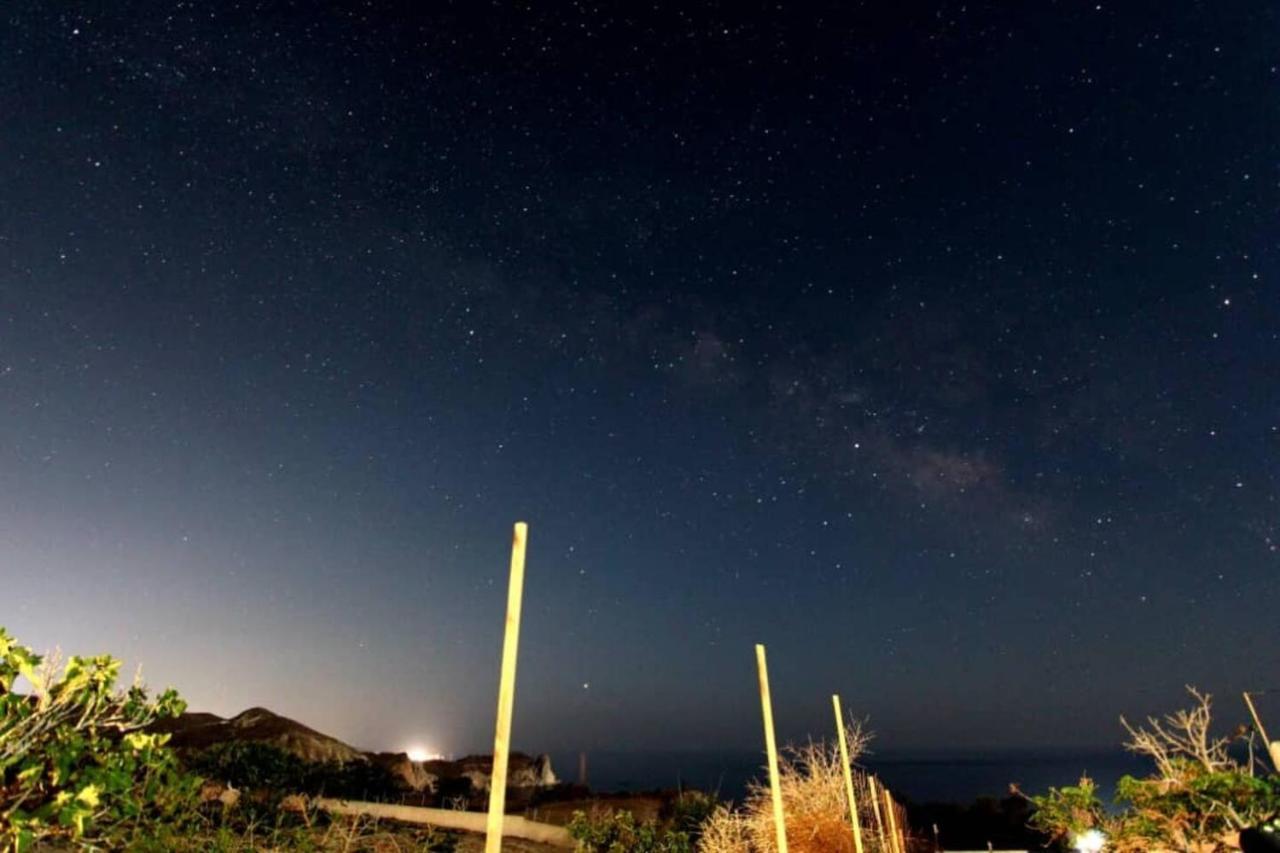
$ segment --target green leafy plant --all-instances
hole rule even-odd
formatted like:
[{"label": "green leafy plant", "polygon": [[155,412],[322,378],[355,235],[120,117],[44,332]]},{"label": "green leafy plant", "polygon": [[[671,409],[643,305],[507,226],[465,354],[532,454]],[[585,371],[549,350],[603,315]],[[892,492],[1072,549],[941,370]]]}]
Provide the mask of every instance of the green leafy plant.
[{"label": "green leafy plant", "polygon": [[[122,692],[116,688],[121,662],[108,656],[69,657],[61,668],[18,643],[0,627],[0,841],[6,850],[25,851],[41,839],[58,837],[84,842],[130,833],[150,822],[192,814],[200,780],[183,772],[163,736],[145,731],[156,719],[179,715],[186,706],[172,690],[151,701],[138,682]],[[29,685],[29,693],[14,691],[20,678]]]},{"label": "green leafy plant", "polygon": [[568,826],[568,830],[577,843],[577,850],[581,853],[692,853],[694,846],[687,833],[674,829],[664,828],[651,821],[638,822],[630,812],[622,811],[590,816],[584,812],[577,811]]},{"label": "green leafy plant", "polygon": [[1029,798],[1036,808],[1028,821],[1032,827],[1047,834],[1054,841],[1068,840],[1090,829],[1099,828],[1105,823],[1106,815],[1103,803],[1098,796],[1094,782],[1087,777],[1082,777],[1077,785],[1058,788],[1050,788],[1047,794]]},{"label": "green leafy plant", "polygon": [[1150,849],[1154,846],[1193,847],[1197,845],[1212,845],[1249,826],[1261,823],[1280,811],[1280,786],[1275,777],[1257,777],[1241,769],[1225,769],[1210,772],[1190,762],[1173,764],[1172,775],[1143,778],[1124,776],[1117,784],[1116,800],[1126,807],[1111,830],[1118,840],[1130,839],[1132,849]]}]

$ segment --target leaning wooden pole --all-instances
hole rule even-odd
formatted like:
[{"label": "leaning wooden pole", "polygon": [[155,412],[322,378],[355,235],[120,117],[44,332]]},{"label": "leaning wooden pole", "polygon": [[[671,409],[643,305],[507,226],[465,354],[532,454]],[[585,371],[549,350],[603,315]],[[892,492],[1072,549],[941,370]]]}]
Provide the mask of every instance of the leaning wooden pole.
[{"label": "leaning wooden pole", "polygon": [[889,827],[889,834],[893,850],[897,853],[903,853],[900,834],[899,834],[895,812],[895,805],[891,795],[887,788],[882,788],[885,805],[885,809]]},{"label": "leaning wooden pole", "polygon": [[778,754],[775,736],[768,677],[765,646],[760,644],[755,645],[757,661],[759,684],[772,796],[772,802],[778,853],[788,853],[785,819],[780,782]]},{"label": "leaning wooden pole", "polygon": [[848,749],[844,718],[839,695],[833,695],[832,698],[847,798],[856,853],[864,853],[860,824],[853,782],[851,764]]},{"label": "leaning wooden pole", "polygon": [[1243,696],[1256,728],[1263,740],[1269,758],[1275,770],[1280,771],[1280,742],[1274,743],[1270,741],[1257,712],[1249,692],[1244,692]]},{"label": "leaning wooden pole", "polygon": [[485,853],[501,853],[505,807],[505,801],[513,710],[527,535],[527,523],[517,522],[514,526],[509,586],[500,680],[486,835]]},{"label": "leaning wooden pole", "polygon": [[869,786],[869,797],[873,807],[873,811],[877,827],[881,850],[888,851],[889,843],[886,834],[885,827],[881,812],[880,799],[876,777],[873,775],[867,777]]}]

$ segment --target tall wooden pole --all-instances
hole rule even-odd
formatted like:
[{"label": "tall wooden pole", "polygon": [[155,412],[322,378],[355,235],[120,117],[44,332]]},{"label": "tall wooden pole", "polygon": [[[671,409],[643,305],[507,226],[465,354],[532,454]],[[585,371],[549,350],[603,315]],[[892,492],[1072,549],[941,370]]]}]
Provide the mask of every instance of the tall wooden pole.
[{"label": "tall wooden pole", "polygon": [[768,677],[765,645],[756,644],[756,652],[760,693],[772,795],[772,800],[778,853],[788,853],[785,819],[780,782],[778,758],[775,736]]},{"label": "tall wooden pole", "polygon": [[882,788],[885,804],[885,808],[889,825],[889,831],[892,847],[896,853],[903,853],[900,836],[898,830],[895,812],[895,805],[891,795],[887,788]]},{"label": "tall wooden pole", "polygon": [[528,528],[525,522],[517,522],[514,526],[508,598],[501,669],[493,761],[486,832],[485,853],[501,853],[506,791],[515,685],[526,547]]},{"label": "tall wooden pole", "polygon": [[837,731],[844,778],[856,853],[863,853],[863,844],[861,835],[860,824],[853,783],[851,766],[847,743],[844,719],[839,695],[833,695],[832,699]]},{"label": "tall wooden pole", "polygon": [[876,777],[872,775],[868,777],[870,799],[873,807],[873,811],[877,826],[881,850],[887,850],[889,845],[881,812],[880,799]]},{"label": "tall wooden pole", "polygon": [[1280,742],[1273,743],[1269,739],[1250,696],[1249,692],[1244,692],[1243,697],[1253,719],[1256,728],[1263,740],[1270,760],[1274,769],[1280,771]]}]

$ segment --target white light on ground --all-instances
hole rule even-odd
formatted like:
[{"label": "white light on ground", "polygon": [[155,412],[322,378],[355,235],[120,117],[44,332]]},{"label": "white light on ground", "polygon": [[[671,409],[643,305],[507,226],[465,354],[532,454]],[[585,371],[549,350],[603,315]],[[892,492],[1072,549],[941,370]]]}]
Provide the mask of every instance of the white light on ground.
[{"label": "white light on ground", "polygon": [[1077,835],[1074,840],[1073,845],[1074,850],[1080,853],[1099,853],[1105,848],[1105,837],[1102,832],[1096,829],[1091,829]]}]

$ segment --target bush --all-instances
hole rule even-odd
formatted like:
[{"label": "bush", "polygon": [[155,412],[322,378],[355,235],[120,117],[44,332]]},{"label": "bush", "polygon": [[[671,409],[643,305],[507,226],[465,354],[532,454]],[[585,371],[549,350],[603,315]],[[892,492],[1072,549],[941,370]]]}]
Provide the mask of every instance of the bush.
[{"label": "bush", "polygon": [[1047,834],[1055,842],[1068,841],[1088,830],[1101,827],[1105,821],[1105,809],[1096,792],[1096,785],[1087,777],[1082,777],[1077,785],[1050,789],[1048,794],[1030,798],[1036,808],[1028,821],[1032,827]]},{"label": "bush", "polygon": [[663,816],[673,830],[684,833],[694,845],[700,838],[704,827],[719,805],[717,798],[701,791],[683,791],[663,810]]},{"label": "bush", "polygon": [[187,759],[188,766],[201,776],[247,791],[265,793],[267,804],[274,805],[283,796],[293,793],[373,801],[398,799],[399,791],[392,775],[384,768],[367,762],[329,763],[308,762],[284,750],[266,743],[231,741],[218,744],[192,754]]},{"label": "bush", "polygon": [[[836,744],[819,742],[788,750],[780,757],[779,774],[789,849],[794,853],[852,853],[856,849],[852,831],[841,755]],[[777,850],[771,788],[766,784],[753,783],[741,812],[722,807],[716,809],[704,825],[698,848],[701,853],[772,853]],[[882,844],[871,820],[874,813],[870,804],[865,775],[855,769],[854,776],[863,848],[870,853],[883,853],[891,848]],[[856,720],[846,725],[846,736],[851,760],[855,760],[864,752],[870,736]]]},{"label": "bush", "polygon": [[[179,715],[185,706],[174,691],[167,691],[152,701],[137,682],[124,692],[115,689],[121,662],[108,656],[70,657],[61,669],[16,642],[0,627],[0,836],[6,849],[29,850],[39,839],[60,838],[89,842],[128,836],[149,824],[192,813],[200,780],[181,771],[165,735],[146,733],[145,729],[159,718]],[[30,684],[29,695],[13,691],[19,677]]]},{"label": "bush", "polygon": [[693,845],[687,833],[678,830],[660,827],[654,822],[638,822],[629,811],[613,812],[604,815],[590,816],[579,810],[574,815],[568,827],[570,834],[577,842],[577,850],[583,853],[692,853]]}]

